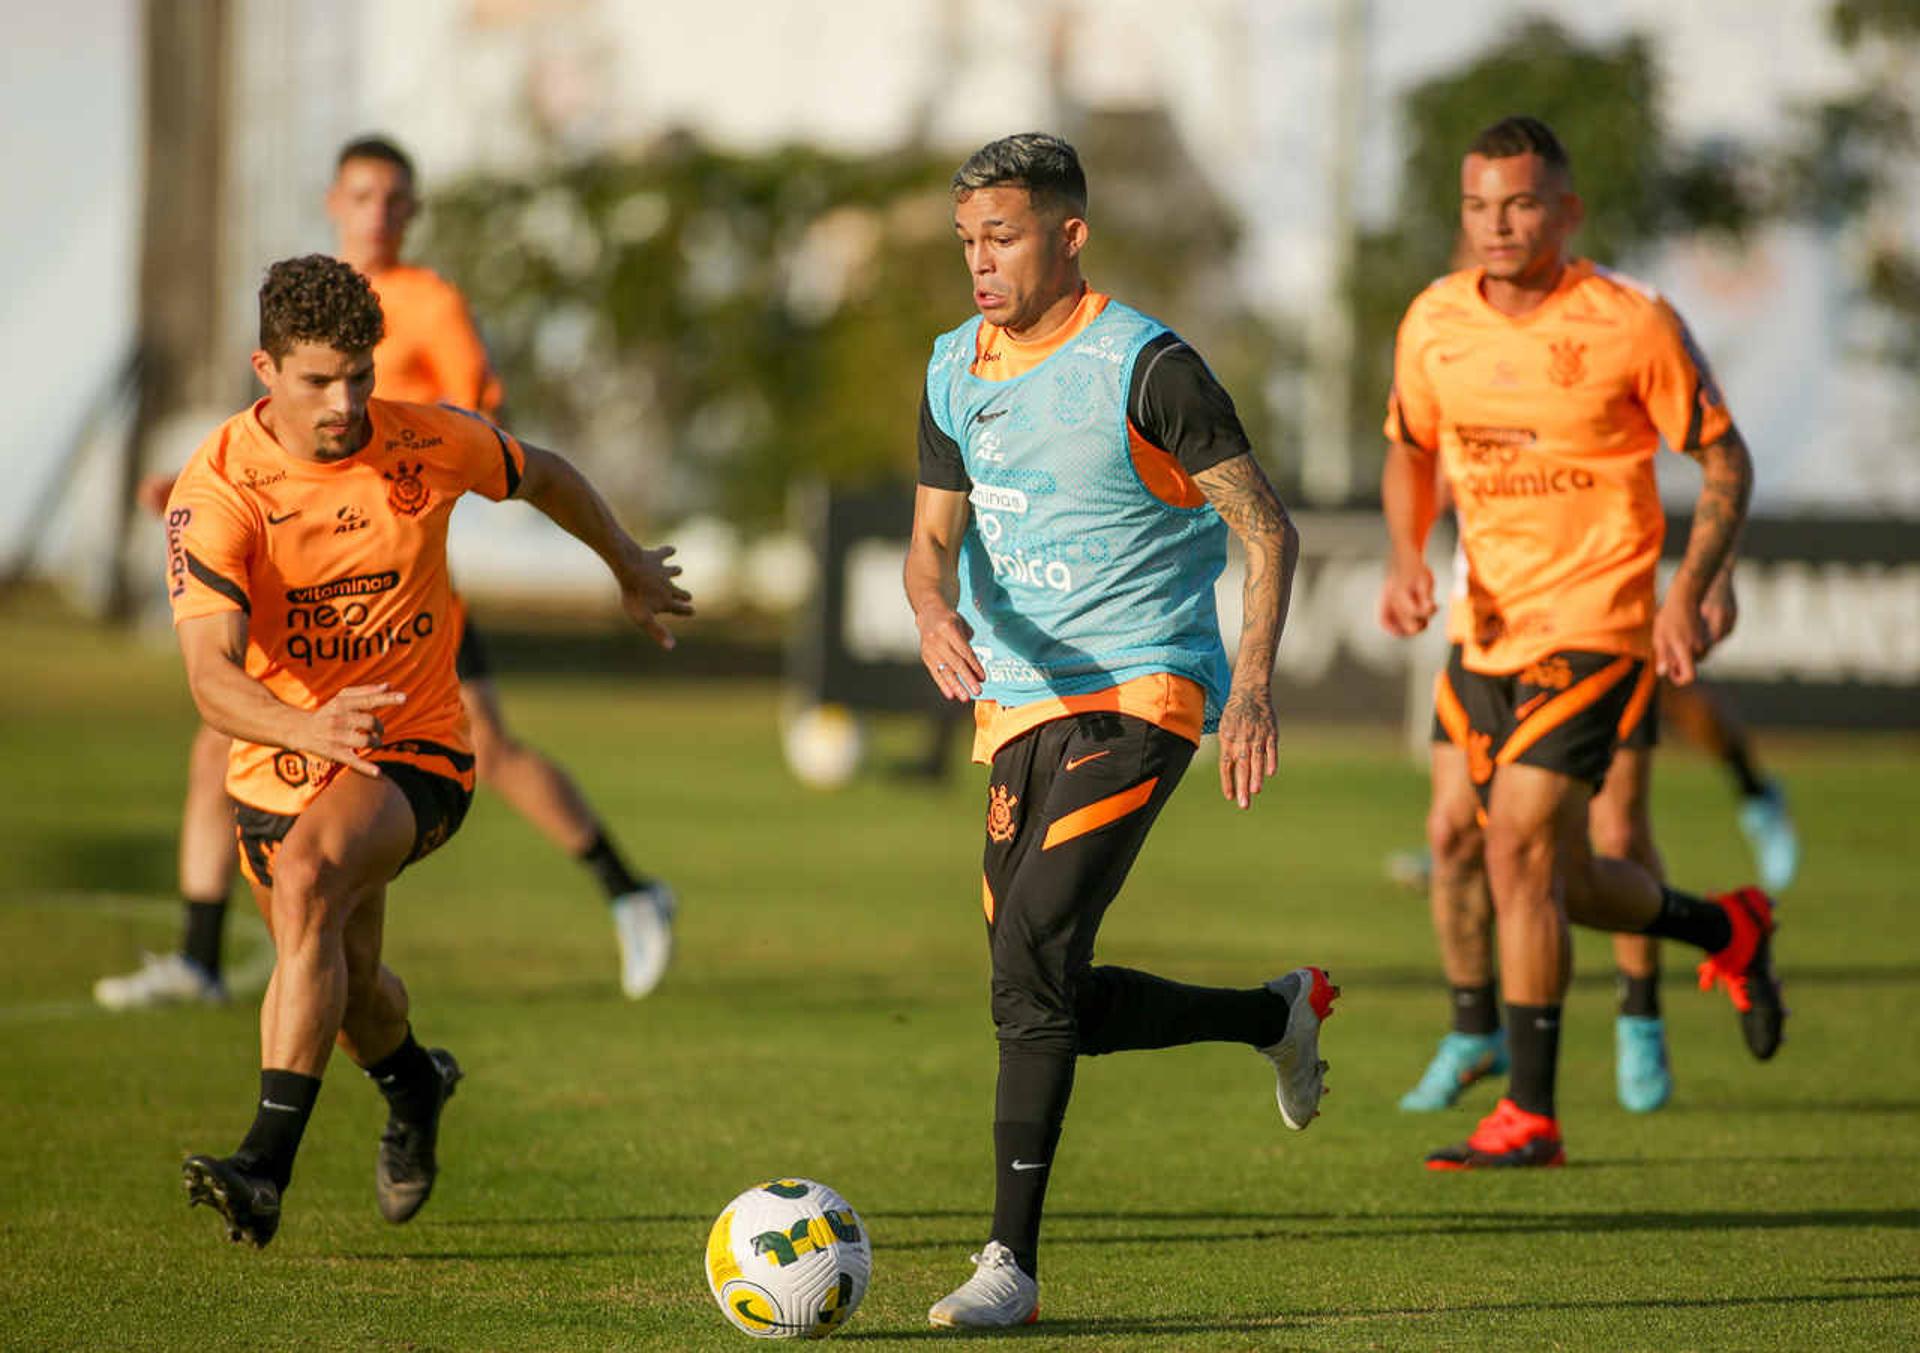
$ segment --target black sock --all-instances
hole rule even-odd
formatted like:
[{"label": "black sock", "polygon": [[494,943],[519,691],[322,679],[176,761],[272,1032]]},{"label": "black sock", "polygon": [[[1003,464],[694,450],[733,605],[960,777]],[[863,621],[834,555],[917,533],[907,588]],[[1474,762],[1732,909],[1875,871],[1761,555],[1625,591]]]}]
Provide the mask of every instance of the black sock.
[{"label": "black sock", "polygon": [[185,920],[181,950],[182,954],[213,977],[218,978],[221,970],[223,927],[227,904],[226,899],[200,900],[184,898]]},{"label": "black sock", "polygon": [[1550,1117],[1554,1116],[1561,1009],[1559,1005],[1537,1006],[1509,1004],[1506,1012],[1511,1066],[1509,1096],[1522,1110]]},{"label": "black sock", "polygon": [[1267,1047],[1283,1038],[1288,1020],[1288,1003],[1267,988],[1231,989],[1190,986],[1134,970],[1106,966],[1090,969],[1076,986],[1075,1013],[1080,1055],[1099,1055],[1116,1051],[1173,1047],[1208,1041],[1243,1042],[1256,1047]]},{"label": "black sock", "polygon": [[1062,1048],[1001,1044],[994,1127],[996,1178],[994,1214],[990,1238],[1008,1247],[1023,1271],[1037,1279],[1037,1250],[1045,1196],[1074,1075],[1074,1055]]},{"label": "black sock", "polygon": [[1490,982],[1479,986],[1451,986],[1453,1030],[1458,1033],[1483,1036],[1497,1033],[1500,1028],[1499,1006],[1494,984]]},{"label": "black sock", "polygon": [[1716,903],[1663,886],[1661,910],[1642,933],[1686,942],[1711,954],[1726,948],[1732,941],[1731,923],[1724,909]]},{"label": "black sock", "polygon": [[288,1187],[295,1157],[321,1087],[321,1079],[290,1071],[267,1069],[260,1072],[260,1096],[254,1122],[233,1159],[245,1173],[271,1177],[282,1191]]},{"label": "black sock", "polygon": [[364,1069],[368,1077],[374,1081],[387,1101],[393,1116],[406,1122],[419,1122],[431,1114],[441,1095],[441,1080],[438,1068],[426,1051],[417,1043],[410,1026],[400,1045],[390,1054]]},{"label": "black sock", "polygon": [[1735,779],[1739,794],[1743,799],[1765,796],[1768,786],[1750,761],[1748,749],[1744,744],[1736,744],[1728,747],[1723,754],[1723,761]]},{"label": "black sock", "polygon": [[651,880],[634,875],[617,849],[604,830],[597,827],[593,842],[577,857],[593,874],[610,902],[650,885]]},{"label": "black sock", "polygon": [[1642,976],[1621,973],[1618,978],[1619,1015],[1657,1019],[1660,1015],[1659,973]]}]

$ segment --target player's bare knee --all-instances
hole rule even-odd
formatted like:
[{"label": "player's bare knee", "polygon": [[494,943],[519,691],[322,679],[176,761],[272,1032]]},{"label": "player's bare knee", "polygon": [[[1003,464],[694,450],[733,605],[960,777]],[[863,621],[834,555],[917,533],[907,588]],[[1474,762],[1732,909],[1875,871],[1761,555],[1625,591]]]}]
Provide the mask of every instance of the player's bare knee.
[{"label": "player's bare knee", "polygon": [[475,772],[478,779],[491,782],[496,781],[504,774],[510,773],[512,769],[526,754],[525,746],[509,735],[490,733],[484,736],[476,734],[474,739],[475,761]]},{"label": "player's bare knee", "polygon": [[1500,885],[1504,882],[1550,876],[1553,865],[1553,841],[1551,833],[1538,824],[1495,818],[1489,821],[1485,831],[1484,850],[1486,865],[1490,878],[1495,881],[1494,893],[1497,903],[1514,890]]},{"label": "player's bare knee", "polygon": [[1478,866],[1483,848],[1483,835],[1470,805],[1464,814],[1458,805],[1437,802],[1432,806],[1427,819],[1427,840],[1435,871],[1450,876],[1470,872]]},{"label": "player's bare knee", "polygon": [[343,931],[353,901],[337,866],[316,848],[289,842],[278,852],[274,861],[271,901],[275,939],[284,945],[288,936],[316,930]]}]

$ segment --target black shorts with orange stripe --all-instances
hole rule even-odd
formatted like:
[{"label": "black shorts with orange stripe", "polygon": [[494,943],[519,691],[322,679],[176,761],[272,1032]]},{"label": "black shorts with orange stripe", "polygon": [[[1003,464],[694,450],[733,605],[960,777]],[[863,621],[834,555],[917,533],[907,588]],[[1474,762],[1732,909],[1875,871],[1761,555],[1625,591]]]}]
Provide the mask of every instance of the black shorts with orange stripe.
[{"label": "black shorts with orange stripe", "polygon": [[[1628,725],[1623,728],[1618,745],[1620,750],[1650,751],[1659,744],[1659,699],[1655,698],[1639,701],[1636,706],[1630,707]],[[1442,720],[1437,703],[1430,730],[1430,741],[1435,744],[1451,743],[1452,739]],[[1462,646],[1456,643],[1450,647],[1448,663],[1450,668],[1458,663],[1461,657]]]},{"label": "black shorts with orange stripe", "polygon": [[1499,765],[1524,764],[1550,770],[1600,789],[1617,748],[1650,721],[1656,677],[1648,661],[1627,655],[1581,651],[1554,653],[1513,674],[1491,675],[1466,671],[1457,646],[1436,685],[1436,717],[1452,742],[1466,750],[1469,773],[1484,804]]},{"label": "black shorts with orange stripe", "polygon": [[1132,715],[1096,711],[1052,720],[1006,743],[994,755],[988,794],[982,896],[991,954],[993,1015],[999,1039],[1076,1051],[1075,990],[1090,968],[1097,929],[1136,859],[1152,824],[1183,774],[1196,748],[1185,738]]},{"label": "black shorts with orange stripe", "polygon": [[[414,842],[400,870],[436,851],[460,828],[473,796],[472,757],[435,744],[426,744],[458,770],[463,761],[465,773],[458,778],[438,774],[408,760],[399,760],[390,753],[419,755],[421,744],[409,742],[377,750],[369,755],[405,797],[414,818]],[[250,881],[262,887],[273,887],[273,858],[298,819],[298,814],[276,814],[233,800],[241,870]],[[343,769],[335,773],[354,773]]]}]

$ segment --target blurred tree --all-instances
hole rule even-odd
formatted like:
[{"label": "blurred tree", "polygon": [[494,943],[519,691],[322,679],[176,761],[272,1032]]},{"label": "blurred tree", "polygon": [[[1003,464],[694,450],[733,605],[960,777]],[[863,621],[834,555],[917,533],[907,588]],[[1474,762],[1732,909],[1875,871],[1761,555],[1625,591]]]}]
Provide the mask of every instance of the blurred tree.
[{"label": "blurred tree", "polygon": [[1374,458],[1358,479],[1372,486],[1384,448],[1379,431],[1391,375],[1393,343],[1398,320],[1417,291],[1453,266],[1458,232],[1460,160],[1475,133],[1504,116],[1525,113],[1552,125],[1570,154],[1587,218],[1574,246],[1583,255],[1617,265],[1664,233],[1703,229],[1739,232],[1752,223],[1760,204],[1751,164],[1737,148],[1724,144],[1688,149],[1674,146],[1664,123],[1654,54],[1646,38],[1633,34],[1611,45],[1585,42],[1548,20],[1529,20],[1461,69],[1414,87],[1400,108],[1407,149],[1393,222],[1361,236],[1348,288],[1359,334],[1352,404],[1356,446]]},{"label": "blurred tree", "polygon": [[1920,233],[1913,224],[1920,205],[1920,32],[1920,4],[1912,0],[1837,0],[1828,13],[1835,39],[1854,61],[1857,79],[1851,91],[1803,109],[1798,135],[1779,160],[1777,209],[1843,234],[1862,290],[1882,321],[1871,343],[1875,355],[1907,371],[1920,367]]},{"label": "blurred tree", "polygon": [[[710,509],[747,524],[778,519],[794,482],[819,475],[847,484],[913,475],[918,405],[930,340],[972,313],[946,192],[954,157],[919,149],[859,159],[796,146],[757,156],[724,153],[677,134],[636,155],[560,165],[521,178],[472,177],[433,195],[421,256],[457,281],[470,297],[502,373],[516,424],[586,457],[628,510],[668,516]],[[1089,271],[1099,284],[1148,309],[1169,304],[1183,329],[1216,362],[1231,388],[1257,393],[1280,345],[1226,286],[1235,231],[1226,206],[1207,196],[1178,213],[1129,211],[1129,183],[1152,182],[1175,145],[1106,162],[1099,139],[1083,148],[1096,191]],[[1243,399],[1251,432],[1265,436],[1264,399]]]}]

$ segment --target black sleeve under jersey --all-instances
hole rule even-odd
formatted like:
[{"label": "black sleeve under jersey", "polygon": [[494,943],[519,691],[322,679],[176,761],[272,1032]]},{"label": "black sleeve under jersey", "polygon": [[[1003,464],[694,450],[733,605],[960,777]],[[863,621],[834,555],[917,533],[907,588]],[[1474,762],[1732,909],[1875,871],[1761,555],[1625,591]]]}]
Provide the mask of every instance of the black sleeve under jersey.
[{"label": "black sleeve under jersey", "polygon": [[1135,359],[1128,396],[1128,416],[1135,429],[1150,443],[1173,454],[1186,472],[1191,476],[1252,450],[1231,398],[1196,351],[1170,331],[1149,342]]},{"label": "black sleeve under jersey", "polygon": [[945,490],[968,492],[972,487],[958,444],[939,427],[933,416],[928,399],[923,389],[919,426],[919,483],[924,486]]}]

